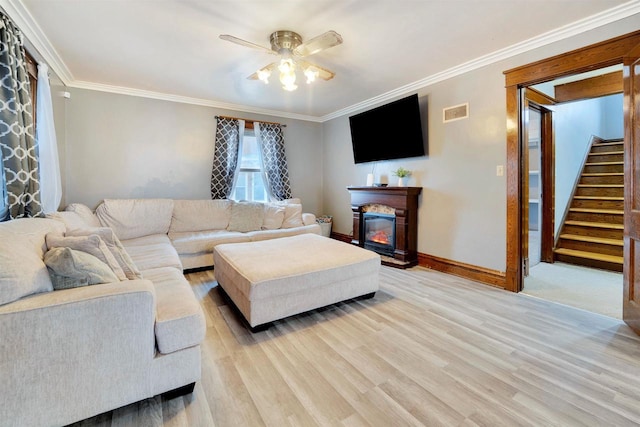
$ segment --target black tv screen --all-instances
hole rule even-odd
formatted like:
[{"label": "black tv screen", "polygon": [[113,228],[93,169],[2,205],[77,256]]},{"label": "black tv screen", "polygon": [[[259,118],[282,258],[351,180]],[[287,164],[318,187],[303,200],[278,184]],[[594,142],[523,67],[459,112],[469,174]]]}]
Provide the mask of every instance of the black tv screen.
[{"label": "black tv screen", "polygon": [[354,158],[355,163],[362,163],[374,161],[424,156],[425,154],[420,111],[417,94],[416,94],[350,117],[349,117]]}]

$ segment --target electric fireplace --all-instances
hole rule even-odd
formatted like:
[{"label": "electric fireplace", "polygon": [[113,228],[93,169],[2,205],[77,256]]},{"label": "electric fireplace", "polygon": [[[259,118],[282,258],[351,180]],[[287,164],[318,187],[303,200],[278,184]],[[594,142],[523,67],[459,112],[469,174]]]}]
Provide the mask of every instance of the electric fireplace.
[{"label": "electric fireplace", "polygon": [[365,212],[363,213],[364,241],[364,248],[372,250],[383,255],[394,256],[395,246],[395,215]]},{"label": "electric fireplace", "polygon": [[[382,263],[389,266],[400,268],[407,268],[418,264],[417,239],[417,223],[418,201],[422,188],[418,187],[350,187],[351,205],[353,216],[353,231],[351,243],[380,253]],[[365,220],[372,215],[373,219]]]}]

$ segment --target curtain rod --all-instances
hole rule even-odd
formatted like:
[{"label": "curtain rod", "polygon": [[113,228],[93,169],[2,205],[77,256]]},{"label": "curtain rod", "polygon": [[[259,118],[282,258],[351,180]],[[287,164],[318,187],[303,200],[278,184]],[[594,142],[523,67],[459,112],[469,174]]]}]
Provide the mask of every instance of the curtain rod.
[{"label": "curtain rod", "polygon": [[236,120],[243,120],[247,123],[252,123],[256,122],[268,124],[272,124],[279,125],[283,127],[288,127],[286,126],[288,125],[275,122],[270,122],[259,120],[254,120],[241,118],[228,116],[215,116],[216,119],[220,118]]}]

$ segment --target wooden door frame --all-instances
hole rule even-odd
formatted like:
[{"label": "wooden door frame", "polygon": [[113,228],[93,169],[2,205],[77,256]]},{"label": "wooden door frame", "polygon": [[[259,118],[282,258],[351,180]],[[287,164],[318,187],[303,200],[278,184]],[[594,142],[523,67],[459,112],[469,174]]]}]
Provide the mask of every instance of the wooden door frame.
[{"label": "wooden door frame", "polygon": [[[553,111],[545,107],[557,104],[554,99],[531,88],[526,88],[525,95],[525,102],[529,109],[535,109],[540,115],[541,120],[540,157],[541,209],[540,226],[540,262],[553,262],[553,251],[555,243],[555,219],[554,215],[555,209],[555,143],[553,129]],[[529,147],[522,146],[523,154],[527,154],[523,151]],[[522,165],[527,164],[524,155]],[[527,190],[523,187],[524,194],[528,194]],[[521,171],[525,177],[524,166]],[[523,118],[523,125],[528,125]]]},{"label": "wooden door frame", "polygon": [[[519,67],[505,71],[507,119],[507,203],[506,262],[505,289],[515,292],[521,291],[523,282],[522,265],[522,235],[521,231],[523,204],[529,199],[522,194],[521,140],[523,131],[521,112],[520,89],[558,78],[623,63],[623,57],[640,43],[640,30],[628,34]],[[625,127],[630,124],[625,121]]]}]

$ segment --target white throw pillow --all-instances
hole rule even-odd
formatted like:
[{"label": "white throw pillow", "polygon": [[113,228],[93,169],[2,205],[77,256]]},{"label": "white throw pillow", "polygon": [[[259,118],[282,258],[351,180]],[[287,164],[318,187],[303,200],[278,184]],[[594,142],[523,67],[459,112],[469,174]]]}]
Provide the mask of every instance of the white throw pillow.
[{"label": "white throw pillow", "polygon": [[39,218],[27,218],[8,221],[0,223],[0,305],[12,302],[29,295],[54,290],[46,267],[43,261],[44,254],[46,250],[45,236],[48,232],[55,231],[60,233],[64,231],[64,224],[56,220]]},{"label": "white throw pillow", "polygon": [[232,204],[230,221],[227,230],[231,231],[246,232],[260,230],[263,224],[264,212],[263,203],[251,202],[236,202]]},{"label": "white throw pillow", "polygon": [[304,224],[302,220],[302,205],[298,204],[286,204],[283,222],[281,228],[285,229],[289,228],[302,227]]},{"label": "white throw pillow", "polygon": [[264,218],[262,226],[262,230],[272,230],[281,228],[284,220],[285,212],[285,206],[271,203],[266,203],[264,206]]}]

